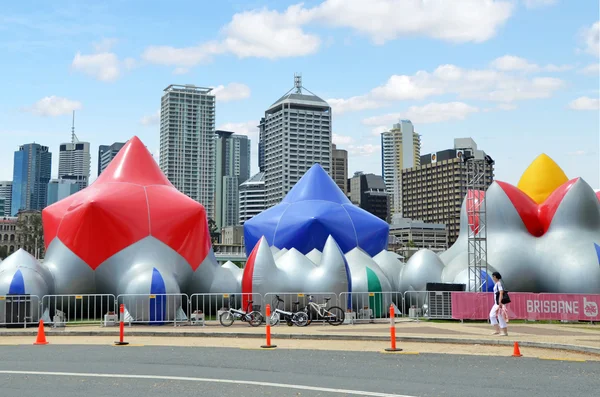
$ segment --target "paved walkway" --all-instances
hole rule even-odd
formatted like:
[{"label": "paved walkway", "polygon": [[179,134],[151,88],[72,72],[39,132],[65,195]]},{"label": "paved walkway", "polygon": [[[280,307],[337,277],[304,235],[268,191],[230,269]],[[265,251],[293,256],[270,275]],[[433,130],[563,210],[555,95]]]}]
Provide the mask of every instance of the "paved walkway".
[{"label": "paved walkway", "polygon": [[[509,337],[491,335],[492,328],[484,323],[472,323],[415,321],[402,319],[397,321],[396,332],[398,342],[432,342],[448,344],[467,344],[512,346],[516,340],[523,347],[561,349],[600,355],[600,325],[571,324],[519,323],[509,325]],[[389,340],[389,323],[361,324],[333,326],[314,323],[306,327],[290,327],[283,325],[272,327],[273,340],[318,340],[385,341]],[[205,326],[184,325],[175,327],[171,325],[153,326],[137,325],[125,327],[125,334],[129,337],[171,337],[176,336],[226,338],[264,338],[265,332],[264,326],[254,328],[244,323],[236,323],[230,327],[223,327],[216,323],[209,323]],[[82,326],[69,326],[65,328],[55,328],[46,327],[46,334],[50,336],[109,336],[113,337],[118,335],[118,327]],[[37,328],[0,328],[0,338],[11,336],[34,336],[37,332]]]}]

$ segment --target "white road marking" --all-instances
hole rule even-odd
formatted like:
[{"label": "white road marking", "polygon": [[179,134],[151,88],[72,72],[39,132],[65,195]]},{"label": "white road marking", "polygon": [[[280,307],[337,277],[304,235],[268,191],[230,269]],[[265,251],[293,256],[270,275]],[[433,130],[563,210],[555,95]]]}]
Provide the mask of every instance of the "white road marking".
[{"label": "white road marking", "polygon": [[189,377],[166,376],[152,375],[137,375],[115,374],[85,373],[55,372],[21,371],[0,370],[0,374],[15,375],[32,375],[53,376],[76,377],[107,378],[165,380],[197,382],[216,383],[245,385],[302,390],[307,391],[315,391],[342,394],[359,395],[373,397],[417,397],[413,396],[373,392],[350,390],[290,384],[285,384],[265,382],[240,380],[216,379]]}]

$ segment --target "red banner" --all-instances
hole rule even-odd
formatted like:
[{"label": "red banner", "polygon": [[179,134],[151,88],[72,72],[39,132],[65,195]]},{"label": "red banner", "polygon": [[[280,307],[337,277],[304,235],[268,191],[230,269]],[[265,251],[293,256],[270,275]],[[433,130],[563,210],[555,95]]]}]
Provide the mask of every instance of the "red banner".
[{"label": "red banner", "polygon": [[[511,303],[507,305],[510,319],[537,320],[595,321],[600,321],[600,295],[582,294],[548,294],[522,293],[510,292]],[[452,318],[457,319],[487,319],[494,302],[494,293],[451,292],[452,304]]]}]

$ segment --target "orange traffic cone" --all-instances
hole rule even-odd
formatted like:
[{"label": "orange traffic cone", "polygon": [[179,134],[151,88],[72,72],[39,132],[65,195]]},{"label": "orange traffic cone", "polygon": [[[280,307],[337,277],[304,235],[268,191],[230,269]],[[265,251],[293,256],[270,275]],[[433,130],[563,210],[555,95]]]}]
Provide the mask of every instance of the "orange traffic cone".
[{"label": "orange traffic cone", "polygon": [[521,354],[518,342],[515,342],[514,344],[513,357],[522,357],[522,354]]},{"label": "orange traffic cone", "polygon": [[34,341],[34,345],[44,345],[48,344],[47,339],[46,341],[44,326],[43,320],[40,320],[39,324],[37,338],[35,343]]}]

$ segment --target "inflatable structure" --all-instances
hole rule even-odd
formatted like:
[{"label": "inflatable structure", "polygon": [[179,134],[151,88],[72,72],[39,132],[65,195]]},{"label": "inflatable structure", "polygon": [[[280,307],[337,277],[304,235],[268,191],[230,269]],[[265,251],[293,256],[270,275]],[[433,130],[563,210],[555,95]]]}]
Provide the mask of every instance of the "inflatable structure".
[{"label": "inflatable structure", "polygon": [[[389,231],[389,225],[377,217],[352,204],[340,189],[319,164],[315,164],[295,185],[281,203],[256,216],[244,224],[244,232],[247,249],[253,249],[249,253],[242,281],[243,294],[275,292],[328,292],[337,294],[347,292],[348,300],[339,304],[348,308],[361,306],[358,292],[373,293],[394,291],[395,282],[389,281],[398,277],[402,264],[399,256],[386,251]],[[377,294],[370,306],[377,311],[385,310],[389,303],[389,295]]]},{"label": "inflatable structure", "polygon": [[[496,270],[501,273],[506,286],[512,291],[560,293],[600,293],[600,196],[581,178],[569,179],[556,163],[543,153],[526,170],[517,186],[498,181],[494,182],[485,193],[486,205],[488,274]],[[474,224],[474,231],[478,234],[478,221],[468,222],[467,200],[464,200],[461,212],[461,228],[459,237],[452,247],[438,256],[426,250],[420,251],[408,260],[400,277],[400,291],[423,289],[426,282],[468,283],[468,265],[467,244],[469,223]],[[484,192],[468,192],[478,197],[483,197]],[[488,275],[487,289],[491,288],[491,281]]]},{"label": "inflatable structure", "polygon": [[207,219],[204,207],[178,191],[166,178],[147,149],[138,138],[134,136],[122,149],[96,181],[87,188],[48,207],[42,213],[45,242],[47,249],[44,265],[53,276],[54,285],[51,291],[55,294],[138,294],[146,296],[145,302],[137,306],[135,313],[129,310],[134,319],[155,321],[176,315],[173,309],[180,304],[178,296],[160,297],[149,303],[147,295],[188,293],[237,292],[240,288],[235,269],[219,267],[211,247]]}]

